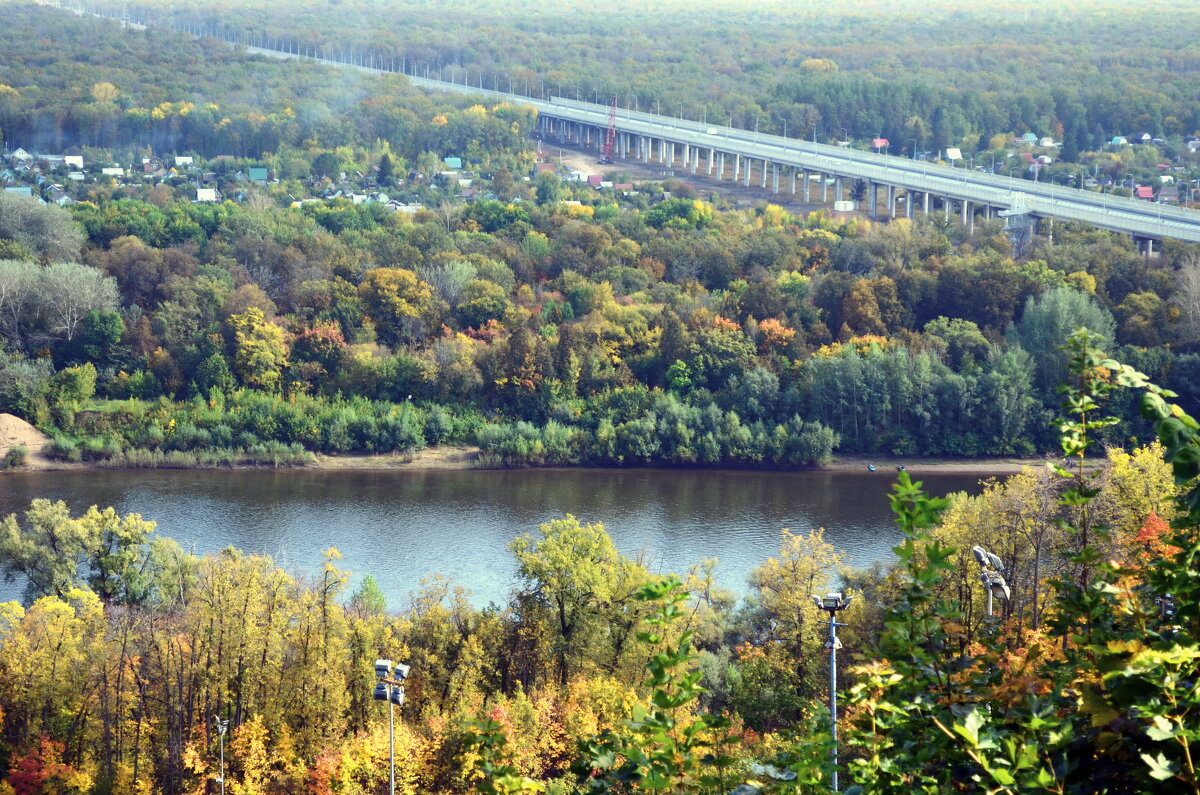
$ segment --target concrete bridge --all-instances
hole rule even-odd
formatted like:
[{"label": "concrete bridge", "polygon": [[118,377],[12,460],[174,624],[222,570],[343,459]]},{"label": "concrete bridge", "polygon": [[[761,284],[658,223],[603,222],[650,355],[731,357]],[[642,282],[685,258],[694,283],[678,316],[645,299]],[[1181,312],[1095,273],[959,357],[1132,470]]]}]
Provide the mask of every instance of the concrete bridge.
[{"label": "concrete bridge", "polygon": [[[807,202],[845,201],[852,182],[861,180],[867,186],[863,209],[872,217],[911,217],[916,208],[956,215],[972,230],[976,218],[1005,217],[1014,237],[1039,218],[1075,221],[1130,235],[1150,254],[1155,241],[1168,238],[1200,243],[1200,212],[1133,199],[834,146],[618,108],[614,157],[658,164],[664,167],[799,196]],[[531,104],[539,113],[539,133],[600,151],[605,141],[609,107],[560,97],[542,99],[409,75],[410,82],[425,89],[480,94],[493,99]]]},{"label": "concrete bridge", "polygon": [[[1075,221],[1131,235],[1146,254],[1153,253],[1155,241],[1170,238],[1200,243],[1200,212],[1178,207],[868,152],[620,108],[616,111],[615,158],[642,162],[799,196],[808,202],[844,202],[853,184],[860,181],[866,185],[865,206],[854,204],[874,218],[911,216],[918,206],[924,212],[954,213],[972,231],[976,217],[1004,216],[1008,233],[1018,249],[1040,219]],[[251,52],[274,57],[302,59],[379,74],[403,73],[417,88],[480,95],[492,100],[527,104],[537,109],[539,134],[601,151],[609,121],[609,106],[558,97],[536,97],[484,88],[482,73],[478,85],[442,81],[410,73],[405,61],[352,52],[327,58],[328,50],[313,50],[290,41],[228,39]],[[98,16],[112,16],[77,3],[41,0],[45,4]],[[196,35],[213,35],[218,32],[177,25],[178,29]],[[146,24],[117,17],[125,24]]]}]

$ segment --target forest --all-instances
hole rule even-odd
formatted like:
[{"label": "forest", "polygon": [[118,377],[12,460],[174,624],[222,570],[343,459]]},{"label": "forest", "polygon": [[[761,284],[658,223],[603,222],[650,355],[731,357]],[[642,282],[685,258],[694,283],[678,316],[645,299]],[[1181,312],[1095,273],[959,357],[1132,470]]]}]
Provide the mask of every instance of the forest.
[{"label": "forest", "polygon": [[[1171,403],[1174,395],[1095,347],[1098,337],[1082,330],[1068,342],[1067,389],[1059,442],[1067,463],[988,483],[979,496],[929,497],[902,472],[890,499],[904,538],[894,564],[867,571],[848,571],[821,532],[782,532],[778,552],[752,572],[750,597],[740,604],[712,584],[713,560],[664,579],[616,550],[604,527],[564,515],[512,540],[519,579],[506,602],[473,609],[464,590],[443,579],[426,579],[403,605],[388,605],[369,576],[353,594],[332,547],[322,570],[301,577],[233,548],[200,559],[156,532],[151,518],[94,507],[75,516],[65,504],[39,500],[0,522],[0,566],[26,583],[23,603],[0,604],[0,703],[3,709],[0,791],[12,793],[213,792],[223,771],[230,793],[375,793],[387,791],[390,707],[372,699],[375,658],[400,660],[411,666],[394,730],[398,793],[831,793],[831,736],[823,694],[829,679],[828,621],[810,597],[836,587],[853,600],[839,613],[840,779],[847,793],[1191,793],[1200,783],[1194,760],[1198,732],[1196,555],[1200,554],[1200,423]],[[1084,463],[1096,430],[1117,420],[1104,412],[1109,398],[1126,389],[1137,395],[1159,441],[1127,452],[1110,447],[1103,469]],[[986,545],[1010,590],[991,615],[972,545]],[[218,736],[213,717],[228,721],[228,734]]]},{"label": "forest", "polygon": [[224,8],[160,0],[126,3],[89,0],[86,6],[149,21],[206,28],[215,35],[307,47],[331,57],[379,58],[425,76],[515,90],[536,96],[553,94],[602,102],[615,95],[620,105],[802,138],[830,140],[889,138],[893,154],[907,155],[961,146],[964,152],[1004,149],[991,139],[1031,132],[1053,138],[1066,162],[1120,166],[1098,152],[1113,137],[1148,133],[1158,140],[1190,136],[1200,129],[1195,102],[1200,52],[1191,34],[1198,11],[1186,1],[1149,4],[1090,0],[1059,8],[1031,2],[965,5],[941,0],[922,4],[919,14],[904,4],[884,0],[822,3],[819,7],[778,2],[610,3],[600,7],[574,1],[554,3],[513,20],[511,2],[488,0],[465,7],[431,0],[401,7],[369,0],[297,4],[264,2],[230,15]]},{"label": "forest", "polygon": [[[313,454],[410,451],[447,442],[480,446],[480,465],[627,464],[794,466],[825,462],[835,451],[911,455],[1024,455],[1052,449],[1061,341],[1076,326],[1089,326],[1123,357],[1179,393],[1182,406],[1195,411],[1200,317],[1200,262],[1193,248],[1167,242],[1160,256],[1146,259],[1122,236],[1061,225],[1016,262],[996,220],[969,231],[939,213],[886,223],[697,199],[690,185],[670,180],[623,192],[594,190],[539,168],[527,143],[534,117],[530,109],[416,92],[399,77],[350,76],[329,68],[242,57],[213,40],[135,31],[50,9],[16,5],[2,44],[13,56],[0,68],[6,140],[49,129],[90,165],[144,159],[158,176],[116,180],[93,169],[61,183],[70,203],[37,206],[7,192],[0,199],[0,406],[49,432],[57,457],[123,466],[302,464]],[[436,172],[448,156],[464,158],[484,191],[467,201]],[[1148,428],[1128,399],[1106,439],[1147,438]],[[416,212],[347,198],[356,190],[391,192]],[[200,159],[193,172],[153,164],[174,151]],[[200,183],[240,201],[193,202]],[[273,178],[260,184],[244,179],[260,163]]]}]

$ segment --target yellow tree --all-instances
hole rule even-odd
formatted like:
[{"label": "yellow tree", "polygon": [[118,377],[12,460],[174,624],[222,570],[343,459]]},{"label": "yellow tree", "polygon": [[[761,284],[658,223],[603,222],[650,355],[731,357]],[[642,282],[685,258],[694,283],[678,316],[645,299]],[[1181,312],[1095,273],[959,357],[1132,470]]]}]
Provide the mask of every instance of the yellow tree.
[{"label": "yellow tree", "polygon": [[1097,519],[1109,525],[1116,544],[1128,544],[1138,533],[1152,514],[1169,523],[1177,516],[1178,510],[1175,501],[1178,490],[1174,483],[1171,465],[1163,460],[1164,448],[1156,441],[1148,445],[1127,452],[1119,448],[1110,448],[1107,452],[1108,465],[1101,476],[1101,492],[1094,503]]},{"label": "yellow tree", "polygon": [[237,772],[230,784],[230,792],[234,795],[266,795],[270,770],[267,750],[268,732],[260,717],[256,715],[233,730],[229,745],[230,759]]},{"label": "yellow tree", "polygon": [[88,717],[94,710],[95,691],[90,685],[91,676],[102,664],[106,627],[103,606],[93,592],[73,587],[62,596],[49,596],[36,600],[26,612],[14,603],[7,603],[0,613],[0,701],[4,704],[8,737],[16,748],[25,748],[42,734],[64,741],[68,758],[77,759],[88,755]]},{"label": "yellow tree", "polygon": [[413,271],[400,268],[376,268],[366,271],[359,287],[359,295],[370,317],[375,322],[380,341],[393,345],[405,341],[421,338],[434,328],[440,314],[431,286],[418,278]]},{"label": "yellow tree", "polygon": [[280,389],[283,369],[288,365],[288,346],[284,330],[266,319],[262,310],[257,307],[251,307],[244,313],[231,316],[229,322],[235,333],[234,363],[238,374],[246,385],[275,393]]},{"label": "yellow tree", "polygon": [[1018,474],[1001,481],[988,481],[979,497],[956,496],[932,536],[959,551],[953,560],[955,568],[944,580],[943,590],[959,606],[967,622],[964,640],[969,639],[977,632],[984,617],[983,605],[986,599],[980,579],[980,568],[969,550],[977,544],[999,556],[1003,562],[1002,573],[1011,589],[1012,598],[995,608],[1005,619],[1015,619],[1019,638],[1026,626],[1037,629],[1041,624],[1052,594],[1047,583],[1048,578],[1059,573],[1061,559],[1058,553],[1066,540],[1056,521],[1061,516],[1058,501],[1060,483],[1047,469],[1026,467]]}]

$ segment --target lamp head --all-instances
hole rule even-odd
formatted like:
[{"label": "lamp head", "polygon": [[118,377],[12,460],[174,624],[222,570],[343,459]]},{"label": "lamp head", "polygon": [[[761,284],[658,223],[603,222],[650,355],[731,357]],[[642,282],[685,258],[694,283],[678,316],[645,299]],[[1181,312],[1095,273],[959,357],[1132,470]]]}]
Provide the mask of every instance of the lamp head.
[{"label": "lamp head", "polygon": [[373,690],[373,699],[379,701],[387,701],[389,697],[388,693],[389,689],[385,683],[378,681]]},{"label": "lamp head", "polygon": [[979,545],[972,546],[972,551],[978,563],[985,568],[989,563],[989,557],[987,551]]},{"label": "lamp head", "polygon": [[377,679],[386,679],[391,675],[392,663],[391,659],[377,659],[374,664],[375,672]]},{"label": "lamp head", "polygon": [[396,706],[402,706],[405,700],[405,692],[403,687],[399,686],[390,687],[390,695],[389,699],[392,704]]},{"label": "lamp head", "polygon": [[814,601],[819,609],[832,613],[845,609],[850,603],[853,597],[852,595],[844,598],[841,592],[829,592],[824,597],[813,596]]},{"label": "lamp head", "polygon": [[395,663],[394,670],[394,678],[397,680],[404,680],[408,677],[410,669],[409,665],[401,663]]},{"label": "lamp head", "polygon": [[1003,563],[999,557],[992,553],[988,552],[988,558],[990,563],[992,567],[998,570],[1003,569]]}]

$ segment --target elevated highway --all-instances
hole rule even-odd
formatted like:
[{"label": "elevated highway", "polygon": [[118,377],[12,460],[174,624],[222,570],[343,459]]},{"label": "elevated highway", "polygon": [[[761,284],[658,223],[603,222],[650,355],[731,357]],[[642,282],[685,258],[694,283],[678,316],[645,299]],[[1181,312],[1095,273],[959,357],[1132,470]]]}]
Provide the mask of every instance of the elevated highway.
[{"label": "elevated highway", "polygon": [[[1020,218],[1073,221],[1128,234],[1152,252],[1154,242],[1167,238],[1200,243],[1200,212],[1151,202],[869,152],[619,108],[616,113],[617,145],[614,156],[722,179],[732,179],[778,192],[801,193],[810,202],[818,190],[822,202],[843,200],[850,183],[860,180],[866,184],[865,208],[872,217],[897,215],[897,205],[903,205],[901,212],[909,217],[918,206],[924,211],[954,212],[969,226],[978,215],[1007,217],[1016,232]],[[425,89],[482,95],[492,100],[525,103],[538,110],[540,134],[601,150],[610,107],[561,97],[541,99],[469,85],[407,75],[412,84]],[[357,67],[382,74],[389,70]]]}]

